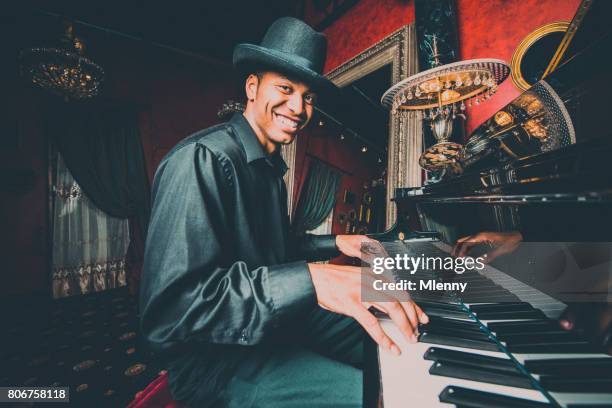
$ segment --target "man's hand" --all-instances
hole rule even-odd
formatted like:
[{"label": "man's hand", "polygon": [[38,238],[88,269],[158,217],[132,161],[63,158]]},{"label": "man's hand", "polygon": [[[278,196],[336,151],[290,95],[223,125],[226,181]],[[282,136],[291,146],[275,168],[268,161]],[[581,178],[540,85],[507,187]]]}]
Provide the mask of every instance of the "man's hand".
[{"label": "man's hand", "polygon": [[[373,290],[369,274],[362,274],[361,268],[357,267],[326,264],[308,264],[316,293],[318,304],[325,309],[354,318],[380,346],[397,355],[401,354],[399,348],[383,330],[378,320],[368,309],[373,307],[387,314],[409,341],[416,342],[418,323],[428,323],[428,317],[413,301],[407,301],[401,302],[387,294]],[[372,294],[372,298],[384,299],[384,301],[362,301],[362,290],[377,292]]]},{"label": "man's hand", "polygon": [[606,353],[612,355],[612,303],[589,303],[579,304],[570,304],[559,319],[559,323],[562,328],[569,331],[577,329],[583,329],[588,339],[596,344],[601,345]]},{"label": "man's hand", "polygon": [[379,242],[364,235],[336,235],[336,247],[345,255],[350,257],[359,258],[365,261],[368,261],[368,254],[362,254],[362,244],[368,245],[374,249],[381,252],[375,256],[386,256],[386,253]]},{"label": "man's hand", "polygon": [[464,237],[458,240],[457,241],[451,253],[453,256],[462,257],[466,256],[472,247],[482,244],[486,244],[490,246],[492,250],[488,251],[486,254],[485,262],[488,263],[498,257],[515,251],[519,244],[523,238],[521,233],[517,231],[511,232],[481,232],[475,235]]}]

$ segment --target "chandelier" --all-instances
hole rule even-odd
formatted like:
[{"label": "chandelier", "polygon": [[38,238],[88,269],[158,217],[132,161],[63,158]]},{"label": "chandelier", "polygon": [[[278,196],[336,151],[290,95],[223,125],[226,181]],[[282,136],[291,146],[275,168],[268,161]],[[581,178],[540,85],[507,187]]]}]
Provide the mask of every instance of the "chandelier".
[{"label": "chandelier", "polygon": [[426,150],[419,159],[419,165],[426,170],[442,170],[457,163],[463,153],[463,145],[448,141],[453,129],[453,121],[458,117],[465,119],[466,107],[477,105],[489,99],[498,89],[498,85],[508,77],[511,68],[505,62],[495,59],[477,59],[461,61],[444,65],[439,65],[435,36],[433,42],[435,64],[434,68],[418,73],[397,83],[384,93],[381,100],[382,105],[391,110],[392,114],[401,117],[407,117],[413,111],[421,111],[424,119],[429,121],[431,129],[437,143]]},{"label": "chandelier", "polygon": [[33,83],[58,95],[63,97],[67,100],[76,99],[76,100],[90,98],[98,94],[104,73],[101,67],[83,56],[85,47],[81,40],[74,36],[72,24],[67,26],[59,48],[34,48],[23,50],[19,57],[22,73]]}]

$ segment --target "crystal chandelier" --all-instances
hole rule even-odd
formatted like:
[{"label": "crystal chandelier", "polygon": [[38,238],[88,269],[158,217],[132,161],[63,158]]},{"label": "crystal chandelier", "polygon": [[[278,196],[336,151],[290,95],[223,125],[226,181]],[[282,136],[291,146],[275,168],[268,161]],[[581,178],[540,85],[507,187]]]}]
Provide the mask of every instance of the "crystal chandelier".
[{"label": "crystal chandelier", "polygon": [[462,145],[448,141],[453,129],[453,120],[458,117],[465,119],[466,107],[479,104],[487,100],[497,91],[498,85],[508,77],[511,68],[505,62],[495,59],[475,59],[440,65],[437,58],[436,41],[434,36],[434,57],[437,63],[433,68],[416,74],[397,83],[384,93],[381,100],[382,105],[390,109],[393,115],[407,118],[411,111],[421,111],[424,119],[429,121],[431,129],[437,143],[422,154],[419,160],[419,165],[426,170],[442,170],[455,164],[462,154]]},{"label": "crystal chandelier", "polygon": [[59,48],[34,48],[23,50],[20,54],[20,63],[23,75],[29,78],[33,83],[58,95],[63,97],[67,100],[76,99],[76,100],[90,98],[98,94],[104,73],[101,67],[83,56],[84,50],[84,45],[80,39],[74,36],[72,24],[67,26]]}]

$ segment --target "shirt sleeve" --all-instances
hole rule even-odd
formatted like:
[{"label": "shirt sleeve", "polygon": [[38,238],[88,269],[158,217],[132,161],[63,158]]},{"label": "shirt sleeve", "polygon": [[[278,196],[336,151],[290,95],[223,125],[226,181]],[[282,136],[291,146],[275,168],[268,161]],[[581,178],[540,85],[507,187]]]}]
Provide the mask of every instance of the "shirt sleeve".
[{"label": "shirt sleeve", "polygon": [[336,235],[326,235],[304,234],[303,236],[297,237],[295,241],[297,256],[312,261],[328,260],[336,257],[340,255],[340,252],[336,246]]},{"label": "shirt sleeve", "polygon": [[233,172],[228,159],[219,158],[203,145],[194,144],[182,147],[161,165],[156,174],[153,187],[153,205],[145,252],[145,257],[140,292],[141,329],[152,351],[164,351],[182,343],[195,340],[215,343],[248,345],[260,342],[271,328],[277,327],[281,321],[310,305],[316,305],[316,298],[307,264],[303,261],[279,265],[251,268],[242,261],[235,261],[227,250],[232,244],[227,225],[232,222],[228,209],[233,205],[232,196]]}]

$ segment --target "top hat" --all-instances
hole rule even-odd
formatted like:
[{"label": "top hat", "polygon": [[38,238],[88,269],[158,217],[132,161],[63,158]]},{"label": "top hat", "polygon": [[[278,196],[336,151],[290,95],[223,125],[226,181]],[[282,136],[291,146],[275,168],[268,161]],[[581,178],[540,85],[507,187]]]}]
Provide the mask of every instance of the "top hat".
[{"label": "top hat", "polygon": [[338,88],[328,79],[322,75],[327,51],[327,41],[324,34],[316,31],[300,20],[292,17],[284,17],[275,21],[268,29],[260,45],[249,44],[245,43],[239,44],[234,48],[233,63],[237,70],[245,74],[261,70],[277,70],[309,85],[317,92],[334,92]]}]

